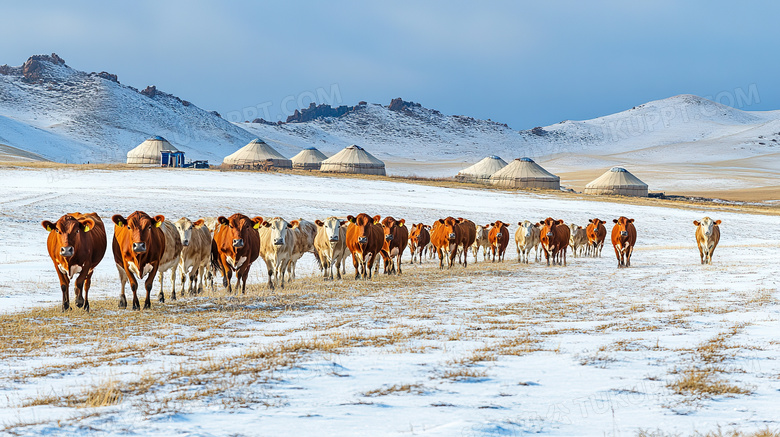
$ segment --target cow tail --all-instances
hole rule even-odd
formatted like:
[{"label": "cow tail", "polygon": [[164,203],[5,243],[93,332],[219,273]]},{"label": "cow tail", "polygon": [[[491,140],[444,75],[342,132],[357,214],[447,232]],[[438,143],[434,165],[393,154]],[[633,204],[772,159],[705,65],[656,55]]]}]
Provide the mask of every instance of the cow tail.
[{"label": "cow tail", "polygon": [[321,271],[325,270],[320,257],[320,254],[316,247],[312,248],[312,252],[314,255],[317,264],[320,271]]}]

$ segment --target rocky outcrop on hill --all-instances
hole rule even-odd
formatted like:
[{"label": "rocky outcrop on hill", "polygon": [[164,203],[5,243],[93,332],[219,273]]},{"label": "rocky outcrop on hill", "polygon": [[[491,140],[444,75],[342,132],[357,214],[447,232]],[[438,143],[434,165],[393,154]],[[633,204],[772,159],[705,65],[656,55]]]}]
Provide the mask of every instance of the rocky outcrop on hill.
[{"label": "rocky outcrop on hill", "polygon": [[340,117],[354,110],[355,106],[348,106],[344,105],[334,108],[326,104],[316,105],[313,101],[308,107],[300,111],[296,109],[293,115],[289,116],[286,120],[287,123],[298,123],[331,117]]}]

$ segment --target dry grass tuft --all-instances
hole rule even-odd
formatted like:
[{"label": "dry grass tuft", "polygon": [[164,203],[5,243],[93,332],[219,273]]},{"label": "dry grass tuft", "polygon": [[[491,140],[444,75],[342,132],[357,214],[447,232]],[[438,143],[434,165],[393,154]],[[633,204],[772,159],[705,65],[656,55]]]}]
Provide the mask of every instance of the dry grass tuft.
[{"label": "dry grass tuft", "polygon": [[425,394],[428,390],[421,384],[406,384],[398,385],[394,384],[394,385],[371,390],[362,393],[363,396],[370,397],[384,396],[394,394],[404,394],[402,393],[420,395]]}]

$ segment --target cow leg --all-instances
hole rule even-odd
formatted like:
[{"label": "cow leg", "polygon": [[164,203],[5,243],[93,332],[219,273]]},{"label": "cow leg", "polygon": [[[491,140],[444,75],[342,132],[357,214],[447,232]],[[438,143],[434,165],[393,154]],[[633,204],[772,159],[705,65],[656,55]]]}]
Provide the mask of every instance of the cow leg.
[{"label": "cow leg", "polygon": [[164,303],[165,299],[163,287],[163,273],[161,272],[158,274],[159,278],[160,288],[160,292],[158,296],[159,300],[159,302]]},{"label": "cow leg", "polygon": [[70,309],[69,294],[69,283],[70,281],[68,277],[64,274],[55,266],[57,274],[59,279],[62,296],[62,310],[63,312]]},{"label": "cow leg", "polygon": [[84,304],[83,309],[87,312],[89,312],[90,308],[88,297],[89,290],[91,286],[91,277],[93,273],[93,270],[90,270],[87,275],[85,280],[83,292],[84,294]]},{"label": "cow leg", "polygon": [[[171,295],[171,299],[175,301],[176,299],[176,295],[175,280],[176,276],[175,271],[173,268],[171,271],[171,287],[172,291]],[[182,284],[183,288],[184,284]],[[181,294],[183,295],[183,291]]]},{"label": "cow leg", "polygon": [[77,277],[74,283],[74,290],[76,297],[76,306],[81,309],[84,305],[84,299],[82,295],[85,281],[87,276],[87,270],[83,270]]},{"label": "cow leg", "polygon": [[697,241],[698,251],[699,249],[700,254],[701,264],[705,264],[705,260],[703,248],[701,243]]},{"label": "cow leg", "polygon": [[353,266],[355,270],[355,279],[357,280],[361,278],[359,263],[356,255],[353,252],[352,257]]},{"label": "cow leg", "polygon": [[123,267],[117,264],[114,265],[117,267],[119,273],[121,286],[119,303],[118,306],[120,309],[124,309],[127,307],[127,303],[125,295],[125,286],[128,279],[125,271]]},{"label": "cow leg", "polygon": [[[145,310],[151,308],[151,292],[153,287],[154,281],[158,268],[158,265],[149,275],[145,282],[146,291],[146,295],[145,302],[143,308]],[[135,306],[135,301],[134,304]]]},{"label": "cow leg", "polygon": [[397,257],[397,274],[400,275],[402,274],[401,264],[402,258],[402,252],[399,251],[399,253]]},{"label": "cow leg", "polygon": [[567,264],[566,260],[567,256],[567,248],[565,245],[562,250],[563,267],[564,266],[568,265]]},{"label": "cow leg", "polygon": [[267,261],[266,262],[267,266],[268,280],[268,284],[267,282],[268,288],[272,291],[273,291],[275,287],[274,288],[273,277],[274,279],[275,266]]}]

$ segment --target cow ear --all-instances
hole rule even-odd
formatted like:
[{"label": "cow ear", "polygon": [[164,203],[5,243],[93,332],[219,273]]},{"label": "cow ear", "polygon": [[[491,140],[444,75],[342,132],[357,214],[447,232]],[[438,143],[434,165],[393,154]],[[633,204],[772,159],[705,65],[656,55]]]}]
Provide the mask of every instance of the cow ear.
[{"label": "cow ear", "polygon": [[287,228],[293,228],[293,224],[291,223],[287,223]]},{"label": "cow ear", "polygon": [[263,221],[262,224],[263,227],[269,227],[272,225],[269,222],[265,221]]},{"label": "cow ear", "polygon": [[715,225],[720,225],[722,223],[721,220],[716,220],[715,223]]},{"label": "cow ear", "polygon": [[317,219],[316,221],[315,219],[315,223],[318,227],[322,227],[324,224],[321,220]]},{"label": "cow ear", "polygon": [[264,222],[264,221],[263,217],[257,216],[258,217],[254,217],[252,220],[254,223],[252,227],[254,228],[252,229],[259,229],[259,228]]},{"label": "cow ear", "polygon": [[444,224],[445,220],[444,222],[444,219],[440,219],[437,221],[441,224]]},{"label": "cow ear", "polygon": [[617,219],[613,219],[613,223],[618,223],[618,220]]},{"label": "cow ear", "polygon": [[155,227],[160,227],[165,220],[165,217],[162,215],[158,215],[154,217],[155,223]]},{"label": "cow ear", "polygon": [[94,226],[95,222],[91,219],[85,219],[79,224],[81,224],[83,232],[89,232]]},{"label": "cow ear", "polygon": [[118,214],[112,216],[112,220],[115,224],[116,226],[121,227],[125,226],[126,222],[125,218]]},{"label": "cow ear", "polygon": [[589,223],[593,223],[593,219],[589,219],[588,221]]},{"label": "cow ear", "polygon": [[229,224],[229,220],[225,217],[223,216],[219,216],[217,220],[220,224],[224,225],[228,225]]},{"label": "cow ear", "polygon": [[634,221],[634,219],[632,218],[630,219],[628,219],[628,223],[633,223]]},{"label": "cow ear", "polygon": [[561,225],[565,224],[564,221],[565,220],[558,220],[555,222],[559,225]]},{"label": "cow ear", "polygon": [[289,228],[297,227],[300,223],[300,221],[298,220],[293,220],[287,224]]},{"label": "cow ear", "polygon": [[404,227],[405,225],[405,219],[401,219],[399,222],[399,226]]},{"label": "cow ear", "polygon": [[41,222],[42,227],[48,231],[49,232],[53,231],[56,227],[56,225],[50,221],[46,220]]},{"label": "cow ear", "polygon": [[338,226],[343,226],[348,223],[351,223],[348,221],[342,221],[338,222],[341,224]]},{"label": "cow ear", "polygon": [[693,223],[696,226],[700,226],[700,222],[698,220],[694,220]]},{"label": "cow ear", "polygon": [[381,216],[379,215],[373,216],[374,224],[379,224],[381,220]]},{"label": "cow ear", "polygon": [[355,217],[351,215],[348,215],[347,217],[347,221],[349,221],[351,223],[355,223],[356,221]]},{"label": "cow ear", "polygon": [[206,222],[202,219],[200,219],[193,223],[194,228],[195,227],[199,227],[201,226]]}]

